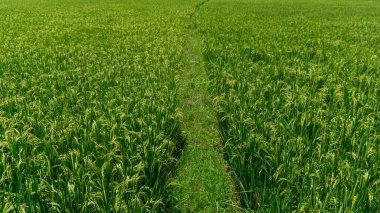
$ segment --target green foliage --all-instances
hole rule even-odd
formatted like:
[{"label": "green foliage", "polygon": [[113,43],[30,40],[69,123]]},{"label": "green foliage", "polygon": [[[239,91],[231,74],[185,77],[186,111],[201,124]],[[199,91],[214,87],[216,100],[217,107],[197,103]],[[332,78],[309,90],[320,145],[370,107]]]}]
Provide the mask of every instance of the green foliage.
[{"label": "green foliage", "polygon": [[238,186],[242,192],[240,199],[246,208],[264,212],[315,211],[334,211],[376,212],[380,211],[380,62],[380,4],[376,1],[244,1],[213,1],[206,5],[199,17],[199,32],[202,36],[206,68],[211,80],[211,90],[213,94],[226,156],[233,169]]},{"label": "green foliage", "polygon": [[[178,153],[183,145],[179,124],[178,79],[184,68],[184,46],[190,22],[190,15],[199,1],[152,0],[134,1],[63,0],[5,0],[0,2],[0,210],[4,212],[138,212],[168,211],[168,179],[173,173]],[[231,166],[243,208],[263,212],[317,211],[328,212],[380,212],[380,5],[378,1],[315,0],[311,1],[249,0],[214,0],[203,5],[195,24],[190,26],[199,33],[205,68],[210,79],[210,91],[217,115],[226,158]],[[199,132],[199,138],[208,137],[206,133]]]},{"label": "green foliage", "polygon": [[176,161],[175,156],[183,144],[179,130],[175,81],[175,73],[180,69],[179,65],[188,17],[193,7],[190,3],[141,1],[137,2],[68,1],[16,2],[0,2],[0,193],[0,210],[5,212],[14,211],[46,212],[50,211],[75,212],[131,212],[162,211],[167,207],[164,202],[167,178]]}]

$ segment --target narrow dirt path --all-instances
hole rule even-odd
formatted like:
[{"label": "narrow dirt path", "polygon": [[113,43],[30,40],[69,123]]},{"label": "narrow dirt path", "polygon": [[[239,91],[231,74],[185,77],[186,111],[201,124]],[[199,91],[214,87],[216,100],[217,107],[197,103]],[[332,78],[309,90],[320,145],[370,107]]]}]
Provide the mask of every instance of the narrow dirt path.
[{"label": "narrow dirt path", "polygon": [[208,86],[208,78],[203,66],[203,61],[200,44],[196,32],[196,19],[201,9],[208,1],[204,1],[196,6],[191,18],[191,23],[189,27],[187,40],[185,44],[184,57],[186,70],[179,77],[179,93],[180,105],[183,116],[181,122],[182,128],[187,143],[180,160],[177,174],[173,181],[174,191],[172,196],[173,204],[176,210],[182,212],[218,212],[222,211],[233,212],[238,209],[238,205],[234,195],[234,186],[227,170],[227,163],[225,162],[218,146],[219,142],[216,119],[212,109],[212,104],[207,90]]}]

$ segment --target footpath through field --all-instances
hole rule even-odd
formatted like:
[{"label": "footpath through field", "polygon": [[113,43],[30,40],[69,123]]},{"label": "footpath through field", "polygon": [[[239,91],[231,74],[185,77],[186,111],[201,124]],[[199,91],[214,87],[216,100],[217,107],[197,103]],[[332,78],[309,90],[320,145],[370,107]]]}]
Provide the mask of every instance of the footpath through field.
[{"label": "footpath through field", "polygon": [[219,147],[219,140],[217,128],[216,119],[212,109],[212,104],[208,92],[208,78],[203,66],[202,56],[199,41],[196,34],[196,18],[201,9],[207,1],[197,4],[191,17],[187,40],[184,48],[185,72],[180,74],[179,83],[179,93],[180,105],[183,115],[181,122],[183,132],[186,138],[187,144],[183,151],[179,164],[178,172],[173,182],[174,188],[172,199],[175,209],[181,212],[203,212],[236,211],[238,205],[234,195],[234,186],[227,170],[227,164],[224,160]]}]

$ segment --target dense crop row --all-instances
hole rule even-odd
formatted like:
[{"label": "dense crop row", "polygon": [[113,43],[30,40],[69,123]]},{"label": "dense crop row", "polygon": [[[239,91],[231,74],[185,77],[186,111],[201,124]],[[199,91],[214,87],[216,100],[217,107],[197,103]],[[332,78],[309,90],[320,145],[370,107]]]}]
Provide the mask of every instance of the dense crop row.
[{"label": "dense crop row", "polygon": [[239,188],[242,192],[240,198],[245,207],[265,212],[272,211],[284,212],[299,210],[378,212],[380,208],[380,6],[378,1],[273,1],[213,1],[207,4],[199,17],[199,32],[202,36],[203,48],[207,71],[212,82],[211,89],[213,93],[226,155],[235,174]]},{"label": "dense crop row", "polygon": [[39,2],[35,1],[11,1],[0,3],[0,211],[25,211],[40,212],[55,211],[74,212],[117,211],[164,210],[166,180],[175,160],[174,156],[182,144],[177,120],[175,74],[181,68],[179,64],[188,16],[193,8],[190,3],[142,1],[125,3],[116,1],[72,1],[68,2],[56,1]]}]

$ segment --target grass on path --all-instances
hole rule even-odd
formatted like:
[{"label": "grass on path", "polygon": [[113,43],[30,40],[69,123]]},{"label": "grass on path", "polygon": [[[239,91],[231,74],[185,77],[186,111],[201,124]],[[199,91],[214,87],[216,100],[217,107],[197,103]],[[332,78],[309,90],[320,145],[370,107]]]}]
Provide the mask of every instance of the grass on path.
[{"label": "grass on path", "polygon": [[186,67],[185,72],[181,74],[179,82],[179,96],[181,108],[183,115],[181,123],[187,143],[179,163],[178,173],[173,182],[174,190],[172,197],[176,210],[183,212],[207,212],[234,211],[238,207],[234,198],[234,187],[227,171],[227,165],[218,147],[219,139],[216,124],[216,119],[212,110],[212,104],[208,92],[208,78],[203,66],[201,52],[198,39],[196,35],[196,17],[202,6],[205,2],[197,5],[191,17],[191,22],[185,47],[184,58]]}]

